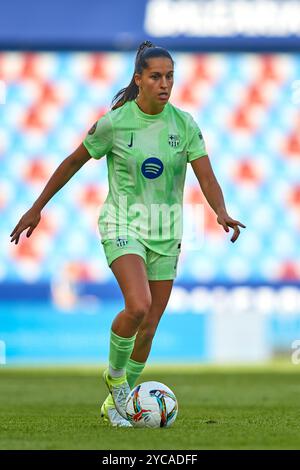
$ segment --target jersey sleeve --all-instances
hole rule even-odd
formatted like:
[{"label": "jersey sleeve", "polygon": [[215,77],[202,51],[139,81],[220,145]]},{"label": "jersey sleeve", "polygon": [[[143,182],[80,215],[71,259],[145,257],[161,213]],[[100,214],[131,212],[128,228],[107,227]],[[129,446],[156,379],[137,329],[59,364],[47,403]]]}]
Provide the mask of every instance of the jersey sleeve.
[{"label": "jersey sleeve", "polygon": [[202,133],[199,128],[196,122],[191,118],[188,128],[188,138],[187,155],[187,159],[189,163],[196,159],[203,156],[207,155],[207,152],[205,144]]},{"label": "jersey sleeve", "polygon": [[113,142],[113,129],[112,122],[110,118],[109,113],[107,113],[98,120],[91,128],[88,132],[83,142],[84,145],[88,151],[91,156],[96,159],[99,159],[105,155],[111,150]]}]

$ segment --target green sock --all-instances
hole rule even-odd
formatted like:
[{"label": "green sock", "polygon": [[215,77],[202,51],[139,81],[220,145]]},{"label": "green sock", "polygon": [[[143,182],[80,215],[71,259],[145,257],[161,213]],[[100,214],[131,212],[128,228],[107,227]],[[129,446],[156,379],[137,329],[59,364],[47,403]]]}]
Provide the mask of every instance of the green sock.
[{"label": "green sock", "polygon": [[126,367],[126,371],[127,379],[130,389],[132,390],[138,378],[141,374],[144,368],[146,363],[142,363],[132,360],[134,359],[129,359],[129,360]]},{"label": "green sock", "polygon": [[135,334],[133,337],[127,338],[121,337],[117,335],[111,330],[110,341],[109,364],[109,373],[113,378],[117,378],[125,375],[126,367],[132,353],[136,336]]}]

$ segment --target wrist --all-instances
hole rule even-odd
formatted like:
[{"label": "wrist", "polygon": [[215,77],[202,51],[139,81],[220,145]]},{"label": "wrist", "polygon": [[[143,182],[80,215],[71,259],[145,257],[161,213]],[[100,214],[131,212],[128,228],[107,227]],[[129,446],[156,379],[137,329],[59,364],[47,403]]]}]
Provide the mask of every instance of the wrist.
[{"label": "wrist", "polygon": [[39,202],[35,202],[32,206],[31,209],[35,210],[36,211],[41,212],[44,206],[43,205],[38,203]]},{"label": "wrist", "polygon": [[216,213],[218,216],[227,215],[227,212],[225,207],[223,206],[219,207],[218,207],[216,211]]}]

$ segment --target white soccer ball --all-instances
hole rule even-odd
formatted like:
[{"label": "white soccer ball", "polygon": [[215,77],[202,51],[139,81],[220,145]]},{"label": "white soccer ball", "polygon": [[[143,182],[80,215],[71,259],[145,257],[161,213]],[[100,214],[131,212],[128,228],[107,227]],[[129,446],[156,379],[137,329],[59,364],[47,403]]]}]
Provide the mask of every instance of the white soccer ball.
[{"label": "white soccer ball", "polygon": [[178,405],[176,397],[172,390],[162,383],[154,381],[149,381],[137,385],[130,393],[127,399],[126,406],[126,410],[127,418],[131,424],[135,427],[141,428],[145,427],[150,428],[169,427],[175,422],[178,411]]}]

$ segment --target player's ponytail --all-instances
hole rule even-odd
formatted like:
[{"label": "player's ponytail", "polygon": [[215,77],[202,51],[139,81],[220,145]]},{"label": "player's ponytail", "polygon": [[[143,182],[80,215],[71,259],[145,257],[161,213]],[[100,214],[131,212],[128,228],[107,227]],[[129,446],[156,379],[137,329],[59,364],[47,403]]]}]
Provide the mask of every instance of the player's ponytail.
[{"label": "player's ponytail", "polygon": [[128,101],[134,100],[138,95],[138,88],[135,82],[134,76],[136,72],[138,62],[141,55],[146,48],[155,47],[150,41],[145,41],[141,43],[137,51],[135,62],[135,69],[131,80],[128,86],[120,90],[114,97],[112,101],[112,109],[116,109],[124,104]]},{"label": "player's ponytail", "polygon": [[171,59],[173,64],[173,60],[171,56],[168,51],[160,47],[155,47],[154,44],[149,41],[144,41],[139,47],[136,55],[134,72],[131,80],[128,86],[120,90],[114,97],[112,101],[112,108],[113,110],[120,107],[128,101],[132,101],[138,96],[139,90],[137,85],[136,85],[134,77],[136,73],[142,74],[143,69],[148,67],[147,59],[154,57],[165,57]]}]

